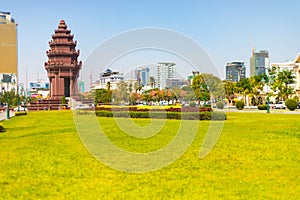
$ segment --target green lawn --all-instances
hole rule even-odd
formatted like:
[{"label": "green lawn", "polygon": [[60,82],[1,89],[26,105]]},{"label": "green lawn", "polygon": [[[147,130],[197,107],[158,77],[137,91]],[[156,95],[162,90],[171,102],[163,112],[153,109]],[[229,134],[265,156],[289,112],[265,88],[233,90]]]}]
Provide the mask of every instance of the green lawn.
[{"label": "green lawn", "polygon": [[[215,147],[202,161],[198,156],[202,141],[210,122],[200,121],[200,128],[194,142],[181,158],[172,164],[158,171],[133,174],[122,172],[109,168],[90,155],[81,142],[76,131],[71,111],[45,111],[43,112],[31,112],[26,116],[19,116],[3,123],[7,131],[0,134],[0,199],[143,199],[296,199],[300,197],[300,115],[271,114],[255,113],[228,113],[228,119],[225,123],[221,137]],[[115,125],[113,118],[99,118],[102,124],[112,142],[129,151],[144,152],[153,151],[167,144],[175,134],[172,130],[179,126],[179,121],[169,120],[159,134],[149,139],[133,139],[120,131]],[[149,123],[148,119],[136,119],[135,122],[141,125],[145,125]]]}]

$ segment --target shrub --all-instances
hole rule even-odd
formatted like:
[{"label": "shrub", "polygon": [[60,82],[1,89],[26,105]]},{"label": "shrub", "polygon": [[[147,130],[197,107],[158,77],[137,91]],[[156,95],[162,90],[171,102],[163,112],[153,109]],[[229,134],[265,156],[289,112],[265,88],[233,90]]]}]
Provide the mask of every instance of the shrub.
[{"label": "shrub", "polygon": [[267,110],[267,105],[258,105],[258,110]]},{"label": "shrub", "polygon": [[15,112],[15,116],[18,116],[27,115],[27,112]]},{"label": "shrub", "polygon": [[135,118],[143,118],[170,119],[176,119],[181,120],[179,119],[190,120],[225,120],[228,118],[227,117],[226,113],[222,112],[211,112],[207,111],[201,112],[154,112],[152,113],[140,111],[135,112],[133,111],[128,112],[124,111],[117,111],[113,112],[104,110],[100,111],[96,111],[96,116],[101,117],[109,117],[126,118],[130,118],[128,117]]},{"label": "shrub", "polygon": [[61,101],[62,106],[63,105],[67,104],[66,97],[64,96],[62,96]]},{"label": "shrub", "polygon": [[5,132],[5,129],[3,125],[1,123],[0,125],[0,132]]},{"label": "shrub", "polygon": [[220,112],[217,111],[213,111],[215,112],[211,112],[211,120],[226,120],[227,118],[227,114],[224,112],[218,111]]},{"label": "shrub", "polygon": [[286,100],[285,104],[288,109],[292,111],[293,111],[297,108],[298,104],[296,100],[294,99],[290,99]]},{"label": "shrub", "polygon": [[220,101],[216,103],[216,107],[219,109],[223,109],[224,107],[224,103],[221,101]]},{"label": "shrub", "polygon": [[244,102],[240,100],[241,101],[237,101],[235,105],[238,110],[243,110],[244,108]]}]

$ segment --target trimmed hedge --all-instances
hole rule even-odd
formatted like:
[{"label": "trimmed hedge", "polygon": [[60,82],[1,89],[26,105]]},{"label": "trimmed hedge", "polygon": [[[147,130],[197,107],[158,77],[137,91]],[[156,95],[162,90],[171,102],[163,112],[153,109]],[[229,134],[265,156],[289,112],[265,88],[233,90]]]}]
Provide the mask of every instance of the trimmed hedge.
[{"label": "trimmed hedge", "polygon": [[239,110],[243,110],[244,108],[244,103],[241,99],[239,102],[238,100],[235,104],[236,108]]},{"label": "trimmed hedge", "polygon": [[267,110],[267,105],[258,105],[258,110]]},{"label": "trimmed hedge", "polygon": [[[205,111],[203,112],[153,112],[151,113],[143,111],[132,111],[126,112],[122,111],[114,112],[101,110],[103,111],[97,111],[95,112],[96,116],[101,117],[108,117],[129,118],[147,118],[168,119],[176,119],[181,120],[179,119],[190,120],[225,120],[228,118],[227,117],[226,113],[222,112],[216,112],[218,111],[212,112]],[[82,112],[79,114],[89,114],[87,113],[82,113]]]},{"label": "trimmed hedge", "polygon": [[15,116],[18,116],[27,115],[27,112],[15,112]]},{"label": "trimmed hedge", "polygon": [[222,101],[218,101],[216,104],[216,107],[219,109],[224,109],[224,103]]},{"label": "trimmed hedge", "polygon": [[298,105],[298,102],[294,99],[289,99],[287,100],[286,100],[285,104],[288,109],[292,111],[295,111],[293,110],[297,109]]}]

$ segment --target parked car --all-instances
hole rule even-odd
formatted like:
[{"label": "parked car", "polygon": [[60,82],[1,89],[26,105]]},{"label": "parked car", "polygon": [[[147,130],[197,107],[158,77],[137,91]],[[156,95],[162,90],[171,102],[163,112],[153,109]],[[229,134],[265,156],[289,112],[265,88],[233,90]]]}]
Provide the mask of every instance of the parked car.
[{"label": "parked car", "polygon": [[275,105],[271,100],[269,103],[270,109],[275,109]]},{"label": "parked car", "polygon": [[284,102],[282,101],[280,101],[275,104],[275,109],[286,109],[286,106]]},{"label": "parked car", "polygon": [[90,109],[93,107],[83,104],[79,104],[81,105],[77,105],[75,108],[75,110],[83,110]]}]

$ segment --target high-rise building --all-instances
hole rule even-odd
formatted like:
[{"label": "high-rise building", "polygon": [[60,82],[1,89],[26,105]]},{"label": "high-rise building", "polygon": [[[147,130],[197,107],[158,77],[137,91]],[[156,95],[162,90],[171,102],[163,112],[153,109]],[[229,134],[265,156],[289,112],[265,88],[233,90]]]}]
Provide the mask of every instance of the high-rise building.
[{"label": "high-rise building", "polygon": [[246,70],[245,63],[243,62],[231,62],[226,64],[226,80],[235,82],[239,82],[242,79],[246,78]]},{"label": "high-rise building", "polygon": [[1,12],[0,10],[0,78],[0,85],[1,83],[0,91],[1,93],[5,91],[9,91],[13,90],[17,92],[17,73],[18,69],[17,62],[17,25],[9,12]]},{"label": "high-rise building", "polygon": [[156,84],[159,89],[163,89],[167,87],[171,87],[173,86],[169,83],[172,83],[172,80],[176,79],[176,65],[175,63],[161,62],[157,64],[156,79]]},{"label": "high-rise building", "polygon": [[266,74],[269,67],[269,52],[265,50],[261,50],[257,52],[256,53],[254,49],[252,52],[252,55],[250,59],[250,76],[260,75],[262,74]]},{"label": "high-rise building", "polygon": [[139,83],[143,86],[147,86],[149,84],[150,80],[150,68],[148,67],[141,67],[135,70],[135,75],[136,79],[138,82]]}]

